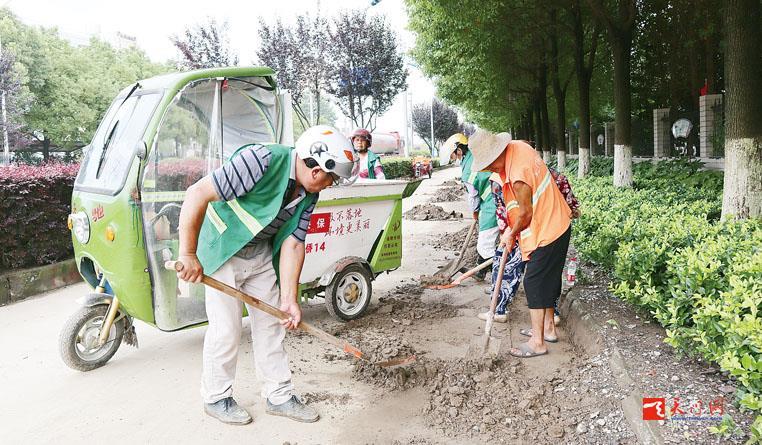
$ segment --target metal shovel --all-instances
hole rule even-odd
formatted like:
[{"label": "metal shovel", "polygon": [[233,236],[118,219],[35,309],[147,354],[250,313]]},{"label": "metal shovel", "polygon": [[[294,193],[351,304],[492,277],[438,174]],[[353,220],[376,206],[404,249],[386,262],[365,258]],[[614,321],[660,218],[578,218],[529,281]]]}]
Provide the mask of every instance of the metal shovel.
[{"label": "metal shovel", "polygon": [[493,263],[493,259],[489,259],[463,274],[449,284],[432,284],[423,286],[426,288],[438,290],[448,289],[460,285],[464,281],[477,273],[485,268],[490,267]]},{"label": "metal shovel", "polygon": [[501,340],[491,336],[491,332],[494,321],[494,317],[499,296],[505,268],[510,252],[506,245],[503,251],[499,265],[497,278],[492,295],[490,310],[487,315],[481,347],[481,351],[483,355],[489,354],[491,355],[495,355],[499,352]]},{"label": "metal shovel", "polygon": [[[204,274],[201,280],[202,283],[237,299],[280,320],[286,320],[292,317],[289,314],[256,298],[238,290]],[[317,338],[337,347],[346,353],[362,360],[368,360],[360,350],[351,344],[332,335],[304,321],[300,321],[298,328],[307,333]],[[374,363],[374,365],[381,367],[394,367],[408,364],[416,361],[416,357],[413,355],[407,357],[394,359],[386,361]],[[165,269],[181,272],[184,267],[181,261],[169,261],[165,262]]]},{"label": "metal shovel", "polygon": [[471,225],[465,241],[460,250],[458,257],[449,261],[433,276],[436,277],[445,277],[445,280],[449,280],[460,268],[464,258],[464,254],[469,245],[478,224],[478,220],[474,220]]}]

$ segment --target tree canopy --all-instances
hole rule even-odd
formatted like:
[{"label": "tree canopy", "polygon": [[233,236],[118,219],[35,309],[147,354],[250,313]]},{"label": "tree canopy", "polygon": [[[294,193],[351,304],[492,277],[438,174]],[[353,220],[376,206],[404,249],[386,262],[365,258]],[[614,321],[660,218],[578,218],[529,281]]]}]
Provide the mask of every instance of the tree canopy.
[{"label": "tree canopy", "polygon": [[24,25],[8,9],[1,9],[0,14],[0,35],[3,45],[3,60],[7,57],[15,59],[10,72],[2,71],[2,79],[13,77],[18,84],[17,92],[9,95],[11,99],[20,98],[18,102],[8,109],[9,121],[16,123],[12,137],[14,149],[23,149],[33,144],[40,146],[47,159],[50,147],[70,148],[80,146],[89,142],[105,110],[121,89],[139,79],[149,77],[171,70],[171,66],[152,63],[143,52],[136,48],[116,49],[104,41],[93,39],[86,45],[76,47],[59,37],[56,30]]}]

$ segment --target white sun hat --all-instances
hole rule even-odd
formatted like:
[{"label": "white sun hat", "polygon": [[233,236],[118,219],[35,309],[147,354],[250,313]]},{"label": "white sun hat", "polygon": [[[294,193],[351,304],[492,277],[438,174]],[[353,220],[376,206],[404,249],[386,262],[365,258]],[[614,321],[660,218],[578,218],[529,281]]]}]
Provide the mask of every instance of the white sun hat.
[{"label": "white sun hat", "polygon": [[482,171],[498,158],[503,152],[512,139],[510,134],[506,132],[496,134],[486,130],[478,129],[469,139],[469,148],[472,153],[474,159],[471,168],[473,172],[477,172]]}]

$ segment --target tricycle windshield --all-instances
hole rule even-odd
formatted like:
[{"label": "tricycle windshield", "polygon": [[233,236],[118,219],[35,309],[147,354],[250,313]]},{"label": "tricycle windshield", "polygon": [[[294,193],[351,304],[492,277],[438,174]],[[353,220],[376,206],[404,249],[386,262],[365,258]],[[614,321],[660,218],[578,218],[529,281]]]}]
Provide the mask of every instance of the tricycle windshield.
[{"label": "tricycle windshield", "polygon": [[246,144],[280,142],[283,123],[280,101],[272,85],[263,77],[231,78],[201,78],[191,82],[178,92],[164,114],[145,165],[142,184],[142,212],[145,229],[145,239],[154,291],[154,312],[156,324],[161,329],[172,330],[206,321],[204,301],[205,289],[202,285],[178,282],[175,272],[163,269],[164,261],[177,258],[180,209],[188,187],[218,167],[240,147]]},{"label": "tricycle windshield", "polygon": [[75,189],[115,195],[121,190],[137,149],[142,140],[145,129],[162,95],[155,92],[142,92],[138,90],[128,97],[126,92],[115,99],[107,111],[92,140],[86,149],[81,167],[75,183]]}]

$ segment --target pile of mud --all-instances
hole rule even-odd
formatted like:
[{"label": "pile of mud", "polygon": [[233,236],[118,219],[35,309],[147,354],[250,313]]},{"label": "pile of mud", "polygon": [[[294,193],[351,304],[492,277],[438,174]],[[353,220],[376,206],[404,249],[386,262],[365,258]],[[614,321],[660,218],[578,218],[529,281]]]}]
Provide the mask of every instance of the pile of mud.
[{"label": "pile of mud", "polygon": [[[425,364],[407,340],[398,335],[377,329],[369,329],[364,331],[348,331],[346,337],[357,347],[362,351],[368,360],[359,360],[355,361],[352,373],[352,377],[356,380],[377,386],[394,390],[408,388],[426,383],[427,369]],[[396,359],[406,358],[415,355],[419,360],[408,365],[391,368],[378,367],[375,363]],[[436,369],[431,369],[431,376],[436,375]]]},{"label": "pile of mud", "polygon": [[422,205],[417,205],[407,212],[404,215],[406,219],[419,221],[428,220],[436,221],[460,219],[463,217],[463,214],[455,211],[450,212],[446,212],[442,207],[429,204]]},{"label": "pile of mud", "polygon": [[406,285],[397,287],[390,296],[379,298],[379,304],[378,308],[375,312],[375,316],[384,316],[390,318],[393,322],[398,321],[404,326],[412,324],[415,320],[426,319],[442,319],[456,317],[458,308],[446,302],[423,302],[418,298],[414,298],[416,294],[413,292],[422,293],[421,287],[417,285]]},{"label": "pile of mud", "polygon": [[[432,247],[438,250],[448,250],[458,252],[462,247],[466,240],[469,230],[468,226],[454,233],[448,233],[436,238],[432,242]],[[478,234],[474,233],[464,253],[464,259],[461,265],[467,268],[475,267],[478,263],[479,259],[476,249]],[[427,283],[428,284],[442,284],[440,283]]]},{"label": "pile of mud", "polygon": [[460,180],[456,179],[452,179],[442,183],[441,185],[445,187],[456,186],[463,186],[463,182]]},{"label": "pile of mud", "polygon": [[465,199],[465,188],[461,185],[454,185],[454,186],[441,187],[430,201],[433,202],[450,202],[459,201]]},{"label": "pile of mud", "polygon": [[467,360],[440,363],[438,373],[429,386],[430,398],[429,405],[423,410],[428,422],[442,434],[453,437],[465,434],[485,442],[526,440],[530,443],[537,443],[538,439],[547,440],[549,436],[557,441],[565,435],[564,427],[568,422],[568,413],[563,413],[557,403],[553,403],[553,386],[563,380],[544,380],[521,373],[521,364],[497,359],[488,359],[483,361]]}]

